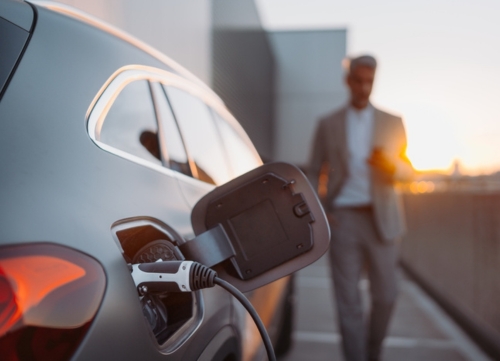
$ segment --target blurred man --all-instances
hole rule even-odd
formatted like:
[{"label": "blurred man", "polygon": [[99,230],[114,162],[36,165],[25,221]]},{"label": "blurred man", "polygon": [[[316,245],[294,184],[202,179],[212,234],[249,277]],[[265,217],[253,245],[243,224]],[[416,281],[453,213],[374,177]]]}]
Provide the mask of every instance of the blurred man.
[{"label": "blurred man", "polygon": [[[402,236],[404,229],[403,209],[395,189],[396,182],[410,179],[414,171],[405,155],[406,145],[406,134],[401,118],[384,112],[374,107],[369,101],[377,66],[376,60],[371,56],[364,55],[350,60],[345,80],[350,93],[349,103],[344,107],[320,120],[315,134],[310,165],[310,178],[317,189],[329,219],[332,235],[329,253],[344,354],[347,361],[368,361],[380,360],[381,348],[395,303],[397,294],[396,270],[397,266],[397,240]],[[363,270],[366,270],[370,284],[371,310],[367,324],[364,319],[362,303],[358,284]]]}]

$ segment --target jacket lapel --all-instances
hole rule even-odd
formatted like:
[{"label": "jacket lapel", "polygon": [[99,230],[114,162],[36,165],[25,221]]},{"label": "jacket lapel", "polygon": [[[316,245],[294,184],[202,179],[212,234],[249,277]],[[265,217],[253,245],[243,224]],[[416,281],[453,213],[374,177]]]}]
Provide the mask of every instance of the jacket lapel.
[{"label": "jacket lapel", "polygon": [[383,149],[384,147],[384,136],[383,138],[384,132],[384,120],[383,113],[377,109],[375,107],[374,112],[374,120],[373,129],[372,144],[372,148],[378,148]]}]

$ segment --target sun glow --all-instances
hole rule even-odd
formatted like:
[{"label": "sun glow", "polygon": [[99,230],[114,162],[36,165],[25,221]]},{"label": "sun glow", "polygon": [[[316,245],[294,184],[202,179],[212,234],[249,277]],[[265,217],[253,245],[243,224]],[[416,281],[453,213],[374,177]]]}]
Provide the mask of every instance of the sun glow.
[{"label": "sun glow", "polygon": [[[420,171],[438,171],[450,174],[454,170],[453,164],[459,164],[461,173],[468,175],[490,174],[500,169],[500,154],[498,144],[500,125],[494,94],[498,94],[498,90],[493,80],[495,76],[500,80],[500,70],[491,69],[491,80],[484,84],[484,74],[479,72],[478,67],[464,66],[460,68],[443,63],[438,59],[421,63],[416,71],[408,71],[408,64],[388,57],[390,67],[377,69],[379,81],[372,97],[375,104],[388,105],[387,112],[401,114],[404,120],[408,140],[407,155],[416,169]],[[397,72],[397,76],[388,70]]]},{"label": "sun glow", "polygon": [[460,154],[461,146],[452,126],[446,121],[446,117],[436,110],[420,106],[419,107],[405,106],[403,112],[403,116],[405,123],[408,144],[407,151],[407,155],[416,170],[421,171],[439,170],[440,171],[451,171],[454,162],[459,158]]},{"label": "sun glow", "polygon": [[500,159],[495,140],[489,139],[496,135],[495,129],[491,129],[491,134],[481,135],[474,134],[474,125],[464,126],[465,121],[455,125],[444,117],[433,116],[422,110],[417,111],[413,109],[406,112],[404,116],[408,142],[407,155],[417,171],[438,171],[450,174],[454,169],[455,164],[460,165],[460,171],[469,175],[488,174],[499,170]]},{"label": "sun glow", "polygon": [[450,170],[454,162],[457,158],[459,154],[459,146],[457,141],[450,133],[443,129],[438,130],[425,124],[408,127],[408,142],[407,155],[416,170],[422,171],[437,170],[445,171]]}]

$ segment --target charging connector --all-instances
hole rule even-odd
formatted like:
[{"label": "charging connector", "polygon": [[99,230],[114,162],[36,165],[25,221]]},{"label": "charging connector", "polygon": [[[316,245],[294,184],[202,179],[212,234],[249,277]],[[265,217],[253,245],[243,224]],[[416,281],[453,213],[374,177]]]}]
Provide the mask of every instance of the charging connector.
[{"label": "charging connector", "polygon": [[146,263],[136,264],[132,265],[132,275],[135,285],[141,293],[185,292],[189,292],[211,287],[215,286],[214,279],[218,273],[199,263],[191,261],[164,261],[162,262]]},{"label": "charging connector", "polygon": [[259,316],[247,298],[236,288],[229,283],[217,277],[217,273],[213,270],[199,263],[191,261],[158,261],[160,262],[136,264],[131,266],[134,282],[139,292],[144,295],[148,293],[181,292],[189,292],[212,287],[217,284],[226,290],[239,300],[249,313],[253,319],[261,335],[265,346],[269,361],[275,361],[276,359],[271,341],[263,324]]}]

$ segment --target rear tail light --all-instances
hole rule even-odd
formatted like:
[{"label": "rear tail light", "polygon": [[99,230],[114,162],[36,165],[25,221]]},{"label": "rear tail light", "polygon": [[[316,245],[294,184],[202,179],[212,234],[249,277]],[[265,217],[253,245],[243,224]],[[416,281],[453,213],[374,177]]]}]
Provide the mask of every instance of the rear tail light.
[{"label": "rear tail light", "polygon": [[104,271],[98,262],[88,256],[71,249],[51,244],[30,244],[0,248],[0,359],[6,361],[29,360],[48,360],[55,361],[68,360],[73,354],[89,327],[98,309],[104,293],[106,281]]}]

